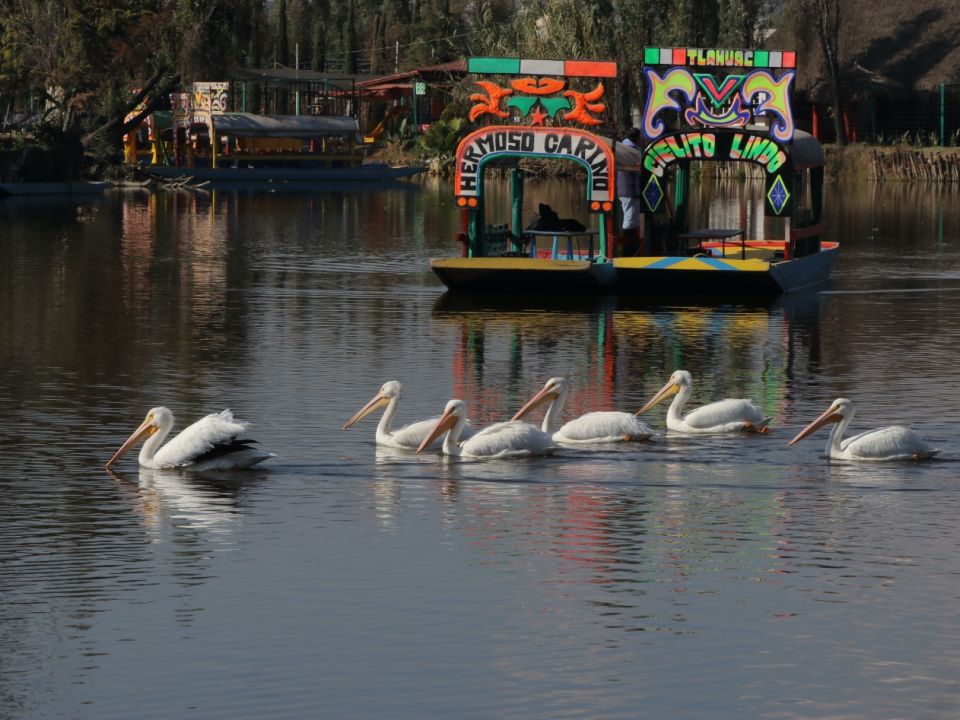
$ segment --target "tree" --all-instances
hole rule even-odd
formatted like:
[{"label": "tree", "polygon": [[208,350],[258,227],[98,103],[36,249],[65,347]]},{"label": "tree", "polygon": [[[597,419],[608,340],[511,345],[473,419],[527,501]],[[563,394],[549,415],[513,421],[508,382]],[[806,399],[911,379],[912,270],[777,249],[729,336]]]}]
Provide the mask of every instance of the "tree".
[{"label": "tree", "polygon": [[842,23],[842,13],[841,0],[807,0],[808,9],[815,24],[817,35],[819,39],[832,96],[837,143],[844,146],[848,141],[844,124],[842,80],[839,41]]},{"label": "tree", "polygon": [[176,83],[176,74],[165,46],[174,13],[172,3],[159,0],[135,3],[118,0],[104,0],[92,6],[80,0],[9,0],[0,6],[0,26],[3,30],[3,51],[0,55],[0,77],[16,77],[39,101],[38,108],[48,136],[82,138],[86,147],[103,132],[118,145],[124,130],[126,116],[153,92],[163,99]]},{"label": "tree", "polygon": [[468,54],[477,55],[489,54],[493,56],[504,55],[515,51],[516,46],[510,29],[516,13],[512,0],[478,0],[472,14],[467,16],[468,27],[472,31],[463,39]]},{"label": "tree", "polygon": [[173,6],[174,10],[165,27],[165,43],[163,49],[167,62],[179,72],[185,82],[227,79],[234,68],[243,65],[249,50],[250,38],[259,32],[257,0],[207,0],[201,3],[194,0],[160,0],[168,6]]},{"label": "tree", "polygon": [[665,45],[684,45],[698,47],[710,47],[716,45],[719,31],[719,0],[675,0],[667,10],[663,10],[657,29],[657,43]]},{"label": "tree", "polygon": [[654,0],[624,0],[617,4],[615,20],[613,25],[614,57],[618,58],[618,87],[615,92],[618,97],[616,123],[621,130],[625,130],[635,124],[634,115],[638,113],[643,99],[644,81],[642,74],[642,64],[628,60],[643,57],[644,46],[655,45],[657,21],[662,7]]},{"label": "tree", "polygon": [[342,45],[345,58],[344,72],[348,74],[352,74],[356,73],[357,63],[357,43],[356,10],[354,0],[347,0],[346,20],[343,32],[343,38]]},{"label": "tree", "polygon": [[385,14],[382,6],[374,8],[372,20],[373,27],[371,39],[370,56],[370,72],[375,75],[380,73],[382,64],[385,54],[384,40],[385,20]]},{"label": "tree", "polygon": [[306,4],[305,0],[288,0],[287,12],[288,16],[288,46],[292,43],[293,49],[288,48],[292,67],[299,63],[303,64],[312,43],[312,9]]},{"label": "tree", "polygon": [[[179,82],[232,79],[237,68],[258,67],[272,58],[278,65],[292,66],[292,45],[296,42],[314,70],[355,73],[369,57],[371,68],[380,72],[438,63],[469,55],[613,59],[619,63],[619,79],[605,83],[607,115],[615,124],[627,127],[644,94],[641,58],[645,44],[670,44],[750,46],[757,39],[760,15],[775,0],[677,0],[668,7],[653,0],[372,0],[366,4],[351,0],[33,0],[0,0],[0,113],[11,107],[22,109],[35,98],[49,128],[81,138],[88,147],[103,140],[119,147],[120,136],[138,120],[130,114],[138,106],[143,112],[163,104]],[[831,75],[839,80],[838,38],[840,0],[781,0],[785,5],[817,8],[807,15],[819,21]],[[842,137],[842,113],[837,99],[838,135]]]},{"label": "tree", "polygon": [[243,64],[251,55],[264,0],[99,0],[95,4],[84,0],[3,0],[0,4],[0,92],[21,102],[28,92],[37,98],[47,136],[54,131],[64,138],[75,137],[88,149],[103,144],[119,152],[122,135],[135,126],[143,115],[167,103],[169,96],[182,82],[228,78],[232,69]]},{"label": "tree", "polygon": [[287,8],[286,0],[280,0],[276,5],[276,40],[274,58],[274,67],[285,67],[289,65],[288,21]]},{"label": "tree", "polygon": [[720,0],[718,10],[718,22],[719,28],[718,45],[722,47],[737,48],[752,48],[756,43],[763,6],[762,0]]},{"label": "tree", "polygon": [[311,70],[316,71],[322,71],[326,70],[326,55],[327,51],[326,40],[327,28],[325,15],[318,11],[314,13],[312,24],[311,57]]}]

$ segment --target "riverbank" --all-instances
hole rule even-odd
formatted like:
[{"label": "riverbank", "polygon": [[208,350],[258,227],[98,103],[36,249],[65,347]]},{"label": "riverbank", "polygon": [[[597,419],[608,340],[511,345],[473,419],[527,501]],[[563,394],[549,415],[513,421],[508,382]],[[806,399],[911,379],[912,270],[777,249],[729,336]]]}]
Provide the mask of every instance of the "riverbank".
[{"label": "riverbank", "polygon": [[[828,178],[835,179],[857,178],[880,182],[893,181],[960,183],[960,147],[920,147],[855,144],[842,147],[834,145],[825,145]],[[51,168],[47,153],[30,150],[0,153],[0,180],[64,181],[63,167]],[[370,159],[397,164],[427,163],[431,175],[447,176],[454,174],[452,157],[425,159],[417,153],[394,144],[372,155]],[[709,163],[694,171],[702,177],[716,177],[745,179],[763,177],[763,166],[756,165]],[[101,163],[87,172],[75,171],[72,177],[85,177],[91,180],[107,180],[115,183],[143,179],[140,173],[126,165],[108,165]],[[525,160],[520,164],[529,174],[541,177],[568,177],[580,171],[578,166],[565,162]]]},{"label": "riverbank", "polygon": [[[945,183],[960,183],[960,147],[947,147],[876,146],[861,144],[842,146],[828,145],[824,147],[827,156],[826,171],[828,178],[834,180],[857,179],[877,182],[894,181]],[[763,179],[764,169],[762,165],[735,163],[703,163],[700,169],[701,177],[724,179]]]},{"label": "riverbank", "polygon": [[[855,144],[846,146],[826,145],[828,177],[832,179],[856,178],[877,181],[895,181],[960,183],[960,147],[920,147]],[[703,177],[763,177],[763,166],[732,163],[725,166],[719,163],[705,163],[699,170]],[[527,171],[539,176],[568,176],[579,171],[577,166],[564,162],[524,160],[521,164]],[[425,161],[413,152],[399,152],[395,150],[377,157],[396,163]],[[446,175],[453,173],[453,162],[427,161],[431,174]]]},{"label": "riverbank", "polygon": [[904,146],[882,147],[863,145],[853,145],[844,147],[827,146],[827,166],[830,176],[836,178],[860,177],[879,182],[889,180],[900,181],[948,183],[960,183],[960,147],[910,147]]}]

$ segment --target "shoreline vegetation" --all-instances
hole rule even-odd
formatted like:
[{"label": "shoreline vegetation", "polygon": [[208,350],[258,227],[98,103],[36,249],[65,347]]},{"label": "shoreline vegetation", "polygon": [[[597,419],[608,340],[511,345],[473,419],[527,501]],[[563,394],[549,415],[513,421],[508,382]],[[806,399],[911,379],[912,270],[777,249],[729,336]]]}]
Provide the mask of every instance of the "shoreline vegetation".
[{"label": "shoreline vegetation", "polygon": [[[903,181],[960,184],[960,147],[882,146],[864,144],[846,145],[826,145],[828,179],[860,178],[874,182]],[[7,182],[44,182],[76,179],[107,180],[119,186],[150,181],[150,174],[135,166],[98,163],[79,173],[76,163],[57,168],[55,158],[33,146],[29,145],[19,152],[9,151],[0,152],[0,180]],[[412,150],[394,146],[384,148],[369,157],[374,160],[396,164],[424,164],[427,168],[427,174],[444,177],[453,174],[453,160],[447,155],[431,157]],[[695,163],[693,173],[702,178],[732,180],[758,179],[763,177],[763,167],[731,163],[701,163],[699,169]],[[559,178],[576,177],[581,171],[577,166],[560,161],[525,159],[519,165],[529,176],[541,178]],[[57,170],[67,170],[66,174]]]},{"label": "shoreline vegetation", "polygon": [[[960,147],[937,147],[900,145],[890,146],[859,144],[841,146],[830,144],[824,146],[827,156],[826,172],[828,179],[862,178],[873,182],[896,181],[960,183]],[[763,177],[763,166],[713,162],[693,164],[695,175],[705,178],[726,179],[759,179]],[[524,159],[520,164],[524,171],[535,177],[571,177],[582,171],[574,165],[558,161]],[[452,174],[452,164],[434,160],[426,160],[432,174],[444,176]],[[424,162],[412,153],[406,155],[394,153],[377,158],[393,162]]]},{"label": "shoreline vegetation", "polygon": [[[938,147],[898,145],[888,146],[857,144],[842,146],[827,143],[824,147],[827,156],[826,175],[829,180],[860,178],[873,182],[898,181],[948,183],[960,183],[960,147]],[[704,174],[721,179],[732,179],[763,178],[762,166],[744,166],[733,164],[712,163],[702,165]]]},{"label": "shoreline vegetation", "polygon": [[[316,79],[379,78],[390,81],[361,97],[353,83],[350,111],[385,144],[370,155],[388,162],[416,161],[438,176],[448,172],[470,111],[471,83],[457,81],[464,56],[603,59],[618,63],[616,76],[604,85],[605,134],[622,138],[644,104],[648,89],[641,59],[654,41],[663,47],[794,49],[797,65],[793,92],[803,101],[803,121],[821,137],[838,138],[827,168],[829,176],[960,183],[958,45],[953,39],[960,30],[951,0],[931,0],[907,11],[845,0],[717,0],[668,4],[646,0],[429,0],[362,3],[355,0],[159,0],[150,3],[14,0],[0,5],[0,181],[58,182],[85,177],[110,179],[138,174],[122,168],[124,137],[152,112],[171,108],[170,94],[186,92],[196,81],[243,82],[243,108],[264,114],[300,114],[301,70],[311,70]],[[735,179],[764,169],[719,169]],[[557,175],[572,171],[537,167],[538,174]],[[717,171],[704,166],[704,177]]]}]

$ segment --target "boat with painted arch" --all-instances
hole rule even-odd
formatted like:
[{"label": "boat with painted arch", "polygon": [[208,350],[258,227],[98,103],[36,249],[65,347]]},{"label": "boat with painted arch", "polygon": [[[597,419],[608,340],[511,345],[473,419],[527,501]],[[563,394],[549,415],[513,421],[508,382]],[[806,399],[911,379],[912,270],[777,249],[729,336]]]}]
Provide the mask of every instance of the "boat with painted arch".
[{"label": "boat with painted arch", "polygon": [[[470,58],[467,70],[478,77],[469,120],[486,123],[466,136],[457,149],[454,185],[457,205],[463,210],[462,257],[433,259],[432,270],[452,290],[499,292],[505,291],[655,293],[783,293],[815,288],[826,283],[838,253],[838,243],[824,239],[823,207],[825,154],[818,140],[796,128],[791,105],[796,61],[795,53],[760,51],[710,51],[694,48],[646,48],[644,74],[649,88],[642,115],[643,148],[631,148],[598,133],[605,123],[604,82],[617,75],[615,63],[504,58]],[[523,226],[523,172],[516,166],[522,157],[574,161],[586,171],[585,201],[593,226],[584,229],[526,230]],[[746,163],[762,173],[763,220],[750,229],[744,212],[736,226],[691,227],[689,201],[693,163]],[[618,170],[633,174],[643,210],[644,255],[614,258],[616,244],[613,229],[618,205],[614,179]],[[511,221],[488,224],[485,217],[484,172],[497,166],[510,172]],[[741,194],[757,190],[759,183],[742,182]]]}]

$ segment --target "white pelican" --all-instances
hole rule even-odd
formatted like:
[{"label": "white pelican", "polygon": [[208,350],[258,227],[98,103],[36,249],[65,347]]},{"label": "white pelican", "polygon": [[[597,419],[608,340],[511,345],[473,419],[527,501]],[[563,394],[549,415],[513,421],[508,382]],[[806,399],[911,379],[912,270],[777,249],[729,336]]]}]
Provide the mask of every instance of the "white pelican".
[{"label": "white pelican", "polygon": [[461,442],[460,437],[466,421],[466,404],[463,400],[453,399],[448,402],[442,415],[417,449],[420,453],[445,431],[447,431],[442,448],[442,454],[475,458],[499,458],[550,454],[557,449],[549,435],[529,423],[518,421],[509,421],[494,424],[479,431],[471,437]]},{"label": "white pelican", "polygon": [[[382,385],[377,395],[372,399],[342,426],[343,431],[348,429],[379,408],[386,407],[376,429],[376,443],[383,446],[411,450],[416,449],[434,426],[438,418],[434,417],[404,426],[396,430],[391,429],[401,395],[401,384],[397,381],[388,381]],[[467,420],[463,432],[464,439],[472,436],[476,431]]]},{"label": "white pelican", "polygon": [[560,426],[559,416],[569,391],[568,381],[562,377],[555,377],[548,380],[542,389],[533,397],[513,416],[512,421],[520,420],[538,406],[546,402],[550,402],[541,427],[544,432],[552,436],[554,442],[568,444],[583,444],[646,440],[654,434],[651,428],[630,413],[614,411],[599,411],[587,413]]},{"label": "white pelican", "polygon": [[676,370],[671,376],[669,380],[646,405],[637,411],[636,415],[641,415],[669,396],[676,395],[669,408],[667,415],[667,428],[672,431],[690,433],[722,433],[740,431],[767,433],[770,417],[765,417],[761,409],[748,399],[727,399],[711,403],[696,409],[682,417],[681,410],[692,394],[692,378],[690,372],[683,370]]},{"label": "white pelican", "polygon": [[912,459],[916,460],[929,459],[942,450],[931,447],[911,429],[903,426],[891,426],[864,432],[843,441],[842,437],[854,416],[855,408],[850,400],[843,398],[837,398],[826,411],[803,429],[788,445],[793,445],[828,423],[836,423],[829,436],[826,448],[827,457],[838,459],[880,461]]},{"label": "white pelican", "polygon": [[183,468],[193,470],[227,470],[248,468],[275,455],[249,446],[256,441],[238,437],[248,428],[248,423],[235,420],[230,410],[210,414],[186,428],[162,448],[160,446],[174,425],[174,417],[171,411],[163,406],[150,409],[142,423],[116,452],[106,465],[108,469],[133,446],[146,438],[139,455],[139,466],[150,469],[162,469]]}]

